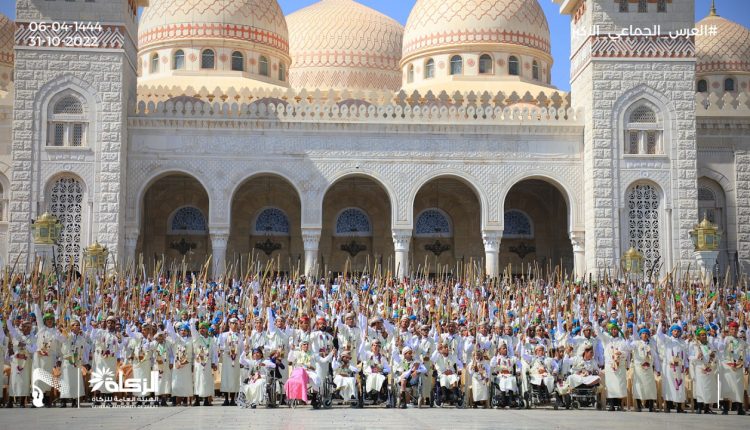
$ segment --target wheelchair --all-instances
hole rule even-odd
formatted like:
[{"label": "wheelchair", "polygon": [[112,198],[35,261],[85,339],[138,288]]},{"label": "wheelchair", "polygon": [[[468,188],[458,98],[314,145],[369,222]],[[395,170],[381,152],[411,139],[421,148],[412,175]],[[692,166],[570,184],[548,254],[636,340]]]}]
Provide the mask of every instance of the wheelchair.
[{"label": "wheelchair", "polygon": [[[302,378],[294,375],[290,372],[290,376],[287,382],[288,385],[291,382],[301,385],[304,383],[307,396],[313,409],[317,410],[321,408],[323,404],[323,393],[326,383],[325,381],[321,381],[320,391],[316,391],[313,387],[313,384],[308,381],[306,377]],[[305,404],[301,398],[286,398],[286,401],[289,408],[295,408],[299,405]]]},{"label": "wheelchair", "polygon": [[442,387],[437,373],[435,372],[433,390],[431,396],[434,401],[435,406],[442,407],[447,403],[454,406],[459,409],[464,408],[465,402],[465,391],[460,379],[458,385],[454,388]]},{"label": "wheelchair", "polygon": [[401,376],[400,372],[389,379],[390,390],[390,396],[387,407],[392,408],[396,408],[397,406],[404,407],[410,404],[419,408],[423,407],[424,399],[422,398],[423,380],[427,376],[425,375],[419,374],[416,385],[407,384],[406,391],[405,391],[407,402],[403,404],[400,397],[402,393],[400,384]]},{"label": "wheelchair", "polygon": [[536,408],[541,406],[552,405],[555,410],[559,410],[560,401],[556,391],[554,391],[551,394],[544,383],[537,385],[531,383],[531,374],[527,371],[525,372],[526,380],[525,388],[522,389],[523,406],[527,409]]},{"label": "wheelchair", "polygon": [[[507,407],[521,409],[525,407],[523,398],[518,391],[515,392],[510,391],[505,393],[501,391],[497,381],[498,373],[493,373],[490,386],[490,403],[492,408],[501,409]],[[513,374],[516,380],[516,389],[518,390],[521,385],[518,374],[514,370]]]},{"label": "wheelchair", "polygon": [[589,387],[582,385],[572,389],[568,396],[568,401],[565,406],[568,408],[578,409],[581,407],[593,407],[600,411],[602,407],[600,403],[598,393],[599,385]]},{"label": "wheelchair", "polygon": [[390,374],[385,374],[386,379],[379,391],[373,390],[369,392],[365,392],[366,388],[366,376],[362,374],[360,376],[360,403],[363,405],[367,405],[376,406],[385,403],[386,408],[394,407],[396,405],[392,401],[396,396],[392,391],[392,385],[390,382],[391,378]]},{"label": "wheelchair", "polygon": [[[276,408],[278,404],[282,402],[282,391],[280,381],[271,374],[267,378],[264,396],[266,408]],[[247,400],[245,393],[245,386],[247,383],[247,378],[241,386],[236,401],[238,406],[243,409],[250,408],[251,404]]]}]

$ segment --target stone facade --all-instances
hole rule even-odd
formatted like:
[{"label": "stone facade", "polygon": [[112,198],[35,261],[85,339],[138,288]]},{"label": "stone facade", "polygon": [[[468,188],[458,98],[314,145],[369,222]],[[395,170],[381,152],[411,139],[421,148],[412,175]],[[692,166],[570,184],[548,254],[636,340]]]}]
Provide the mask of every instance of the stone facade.
[{"label": "stone facade", "polygon": [[[651,37],[637,40],[616,58],[610,58],[607,51],[597,50],[597,43],[603,36],[592,34],[590,29],[598,27],[600,32],[620,32],[624,26],[659,23],[665,35],[671,30],[693,26],[693,5],[674,5],[669,14],[659,14],[654,10],[648,13],[621,13],[616,2],[595,0],[587,3],[572,22],[573,66],[571,72],[573,105],[585,110],[584,153],[586,204],[586,268],[615,269],[623,250],[628,248],[626,217],[626,196],[628,188],[637,183],[650,183],[658,186],[665,206],[660,214],[661,232],[667,237],[660,240],[665,253],[662,257],[665,269],[671,270],[673,263],[689,264],[692,259],[692,247],[688,233],[697,219],[695,105],[695,59],[690,57],[676,58],[672,55],[661,57],[646,56],[649,45],[656,43]],[[624,116],[628,107],[643,101],[653,105],[664,124],[664,153],[648,157],[627,155],[624,149],[625,141]]]},{"label": "stone facade", "polygon": [[[0,219],[0,256],[4,264],[30,265],[34,254],[28,222],[53,205],[50,187],[59,178],[75,177],[82,185],[80,246],[97,241],[109,248],[113,263],[130,265],[141,257],[150,269],[163,255],[172,268],[185,257],[188,270],[199,271],[210,255],[214,274],[230,266],[243,269],[251,257],[260,264],[275,258],[282,270],[315,272],[382,268],[401,274],[472,264],[493,275],[524,271],[524,265],[535,260],[580,276],[618,268],[622,252],[632,244],[630,193],[634,186],[648,186],[658,204],[652,219],[663,274],[694,261],[688,232],[698,220],[699,208],[715,210],[725,231],[719,259],[721,268],[750,268],[750,105],[746,91],[696,95],[695,42],[689,38],[630,37],[615,39],[585,33],[593,26],[606,33],[630,25],[660,24],[663,32],[694,26],[692,2],[669,2],[668,13],[619,12],[613,0],[563,1],[563,13],[572,14],[571,95],[549,88],[548,31],[540,24],[531,46],[517,46],[508,51],[502,40],[494,40],[492,73],[478,74],[480,48],[462,39],[457,47],[441,44],[425,54],[438,60],[436,77],[407,82],[411,58],[399,58],[404,91],[337,88],[330,90],[288,88],[253,76],[253,67],[233,78],[226,64],[188,79],[170,70],[173,47],[168,37],[157,44],[166,86],[156,85],[144,68],[153,51],[136,53],[136,1],[58,2],[18,0],[13,86],[0,92],[0,183],[8,217]],[[106,22],[107,46],[38,48],[29,44],[29,21],[82,19]],[[80,146],[50,146],[57,137],[55,103],[70,94],[82,101],[85,143]],[[454,25],[507,25],[502,11],[522,11],[530,22],[547,22],[533,0],[501,0],[493,19],[467,24],[453,16]],[[363,211],[369,220],[370,231],[337,231],[337,217],[350,207]],[[417,217],[425,210],[436,210],[445,216],[450,231],[416,234]],[[258,231],[254,224],[259,212],[272,207],[285,215],[289,231]],[[188,206],[204,217],[200,232],[171,224],[176,211]],[[448,58],[463,48],[465,73],[447,79]],[[513,210],[529,230],[505,235],[507,212]],[[507,63],[510,53],[521,58],[519,76],[509,76]],[[632,119],[640,106],[653,118],[646,127]],[[533,80],[529,60],[542,59],[541,75]],[[283,18],[272,0],[262,1],[273,13],[281,29]],[[419,9],[431,21],[441,2],[424,2],[436,6]],[[654,147],[652,152],[632,153],[634,135],[642,148]],[[699,189],[709,190],[713,200],[699,198]],[[169,1],[151,0],[164,7]]]}]

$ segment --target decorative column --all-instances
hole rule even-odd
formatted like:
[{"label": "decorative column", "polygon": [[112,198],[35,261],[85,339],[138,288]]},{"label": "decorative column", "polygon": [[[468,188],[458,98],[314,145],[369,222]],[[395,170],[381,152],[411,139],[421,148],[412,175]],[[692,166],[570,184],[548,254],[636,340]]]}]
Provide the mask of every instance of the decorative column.
[{"label": "decorative column", "polygon": [[317,270],[319,248],[319,244],[322,228],[302,228],[302,237],[304,248],[305,257],[304,266],[304,272],[308,277],[316,274]]},{"label": "decorative column", "polygon": [[132,263],[136,262],[136,254],[135,256],[139,234],[139,228],[126,228],[125,232],[124,249],[124,253],[121,257],[121,261],[120,263],[123,267]]},{"label": "decorative column", "polygon": [[575,278],[579,279],[586,276],[585,242],[585,232],[581,231],[575,231],[570,233],[570,238],[573,250],[574,258],[574,270]]},{"label": "decorative column", "polygon": [[219,277],[223,274],[225,267],[224,268],[225,263],[226,251],[228,239],[228,230],[216,230],[209,228],[212,247],[212,277],[215,279]]},{"label": "decorative column", "polygon": [[485,251],[486,275],[491,278],[497,277],[499,270],[499,252],[502,235],[502,231],[490,231],[486,230],[482,231],[482,235]]},{"label": "decorative column", "polygon": [[395,258],[395,262],[394,269],[396,277],[400,278],[407,275],[409,270],[408,266],[409,250],[412,233],[412,229],[392,229],[392,235],[394,244]]}]

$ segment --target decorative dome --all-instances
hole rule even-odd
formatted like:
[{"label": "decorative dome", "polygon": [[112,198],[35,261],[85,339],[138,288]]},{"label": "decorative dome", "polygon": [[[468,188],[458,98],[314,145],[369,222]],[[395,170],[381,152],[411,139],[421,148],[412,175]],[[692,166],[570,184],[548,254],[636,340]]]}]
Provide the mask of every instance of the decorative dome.
[{"label": "decorative dome", "polygon": [[750,30],[737,23],[728,20],[713,13],[696,24],[697,28],[716,26],[715,34],[697,35],[695,41],[697,62],[695,71],[699,74],[711,74],[729,72],[750,72]]},{"label": "decorative dome", "polygon": [[143,9],[139,25],[139,49],[171,41],[189,41],[197,39],[220,39],[251,43],[288,54],[288,34],[283,14],[276,0],[151,0],[150,5]]},{"label": "decorative dome", "polygon": [[410,57],[423,52],[465,45],[498,44],[516,45],[541,51],[550,55],[550,34],[548,24],[543,11],[536,0],[418,0],[410,14],[405,29],[403,52],[405,61]]},{"label": "decorative dome", "polygon": [[403,27],[395,20],[352,0],[323,0],[287,16],[290,39],[290,53],[292,60],[289,75],[290,84],[293,88],[367,90],[376,89],[398,90],[401,84],[401,74],[399,66],[402,51]]}]

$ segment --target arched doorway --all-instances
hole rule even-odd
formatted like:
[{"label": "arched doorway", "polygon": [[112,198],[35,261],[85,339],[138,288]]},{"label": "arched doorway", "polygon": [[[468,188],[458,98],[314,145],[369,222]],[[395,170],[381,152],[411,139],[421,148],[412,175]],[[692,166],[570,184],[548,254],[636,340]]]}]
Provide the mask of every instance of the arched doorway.
[{"label": "arched doorway", "polygon": [[301,205],[299,196],[295,188],[285,179],[272,175],[262,175],[250,178],[241,184],[234,194],[232,201],[230,233],[227,245],[227,262],[235,265],[241,271],[246,270],[249,257],[256,266],[253,270],[265,268],[270,258],[278,262],[275,270],[292,273],[299,268],[300,272],[304,271],[304,252],[300,229],[301,221]]},{"label": "arched doorway", "polygon": [[391,203],[386,191],[376,180],[363,176],[351,176],[339,180],[329,187],[323,199],[323,223],[320,242],[320,265],[321,273],[326,270],[334,273],[346,270],[356,273],[374,269],[377,263],[387,271],[388,264],[393,265],[393,243],[391,231]]},{"label": "arched doorway", "polygon": [[529,265],[537,264],[540,269],[560,266],[563,273],[573,274],[573,251],[569,235],[568,207],[565,197],[556,186],[542,179],[527,179],[517,183],[509,190],[504,203],[504,227],[500,255],[500,268],[501,274],[510,265],[512,274],[527,273]]},{"label": "arched doorway", "polygon": [[163,260],[163,271],[180,270],[184,259],[187,271],[198,273],[211,253],[211,243],[208,233],[209,196],[201,183],[193,177],[183,173],[173,173],[160,178],[151,184],[144,195],[142,224],[141,245],[138,252],[142,253],[147,270],[153,270],[157,262]]},{"label": "arched doorway", "polygon": [[480,269],[484,268],[483,262],[485,255],[481,232],[481,204],[475,191],[468,185],[459,179],[448,177],[440,177],[428,181],[417,192],[414,203],[414,236],[412,242],[412,255],[411,264],[415,270],[426,265],[431,276],[439,272],[454,273],[457,264],[462,266],[474,260]]},{"label": "arched doorway", "polygon": [[719,231],[723,233],[719,246],[719,254],[717,259],[718,271],[716,272],[720,277],[730,268],[732,259],[729,253],[729,241],[727,235],[727,222],[726,197],[722,186],[717,182],[712,179],[705,177],[698,178],[698,208],[699,222],[704,216],[710,221],[718,226]]},{"label": "arched doorway", "polygon": [[47,210],[60,221],[62,228],[55,251],[55,265],[62,271],[71,270],[77,272],[81,271],[82,241],[84,237],[84,225],[86,206],[84,197],[85,191],[85,185],[79,177],[71,175],[62,175],[52,180],[47,186],[45,194]]},{"label": "arched doorway", "polygon": [[623,251],[633,247],[643,255],[644,261],[644,269],[648,275],[659,274],[668,263],[664,245],[667,241],[662,239],[662,234],[666,234],[666,226],[662,219],[663,194],[661,190],[656,184],[649,181],[638,181],[628,187],[625,197],[625,220],[622,224],[624,240],[622,244]]}]

